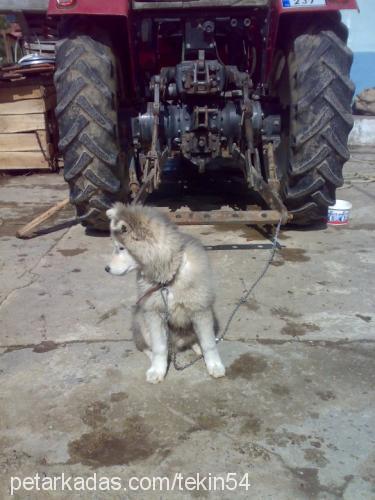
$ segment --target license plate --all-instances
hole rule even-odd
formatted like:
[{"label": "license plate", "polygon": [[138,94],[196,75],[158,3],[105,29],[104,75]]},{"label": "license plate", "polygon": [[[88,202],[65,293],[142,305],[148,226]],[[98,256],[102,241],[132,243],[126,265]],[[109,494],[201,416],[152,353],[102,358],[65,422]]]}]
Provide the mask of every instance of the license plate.
[{"label": "license plate", "polygon": [[282,0],[282,4],[284,8],[288,7],[299,8],[321,6],[325,6],[326,4],[326,0]]}]

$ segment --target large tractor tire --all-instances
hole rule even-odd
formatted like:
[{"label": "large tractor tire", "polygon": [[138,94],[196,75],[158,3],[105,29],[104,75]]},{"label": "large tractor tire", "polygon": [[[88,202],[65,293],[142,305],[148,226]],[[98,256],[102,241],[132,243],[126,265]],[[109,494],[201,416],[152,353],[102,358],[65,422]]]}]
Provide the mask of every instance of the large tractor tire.
[{"label": "large tractor tire", "polygon": [[284,51],[284,69],[278,85],[277,92],[284,108],[282,140],[278,152],[278,162],[280,166],[282,196],[289,211],[293,216],[293,223],[299,225],[310,225],[326,220],[328,207],[334,204],[336,188],[343,184],[342,168],[345,162],[349,159],[348,136],[353,124],[351,112],[351,103],[355,88],[349,77],[352,60],[352,53],[346,45],[347,29],[336,17],[314,26],[308,25],[303,34],[296,34]]},{"label": "large tractor tire", "polygon": [[108,222],[105,216],[105,211],[115,201],[124,197],[124,167],[121,162],[118,133],[116,73],[115,58],[111,45],[106,36],[99,33],[90,36],[85,34],[70,33],[58,45],[56,56],[56,71],[54,77],[57,95],[56,115],[59,127],[59,148],[64,158],[64,176],[70,187],[70,201],[76,207],[77,215],[81,218],[83,225],[102,230],[108,228]]}]

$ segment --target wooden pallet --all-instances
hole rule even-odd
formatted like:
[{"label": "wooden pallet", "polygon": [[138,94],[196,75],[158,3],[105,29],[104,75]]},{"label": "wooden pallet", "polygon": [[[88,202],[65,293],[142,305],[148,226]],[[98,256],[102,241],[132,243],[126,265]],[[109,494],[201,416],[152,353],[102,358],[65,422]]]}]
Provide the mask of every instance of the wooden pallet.
[{"label": "wooden pallet", "polygon": [[54,116],[54,110],[56,103],[55,91],[52,83],[41,84],[29,78],[22,82],[2,82],[0,89],[0,170],[53,170],[57,164],[57,134],[52,132],[57,129]]}]

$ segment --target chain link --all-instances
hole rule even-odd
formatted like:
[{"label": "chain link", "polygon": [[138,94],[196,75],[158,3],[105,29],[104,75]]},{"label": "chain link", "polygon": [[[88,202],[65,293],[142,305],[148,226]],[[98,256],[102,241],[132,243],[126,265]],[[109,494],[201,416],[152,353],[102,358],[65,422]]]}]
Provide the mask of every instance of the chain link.
[{"label": "chain link", "polygon": [[[218,343],[224,339],[235,316],[239,309],[247,300],[256,287],[266,274],[273,261],[278,245],[278,239],[282,221],[281,218],[277,225],[272,241],[272,245],[269,257],[262,271],[248,290],[245,290],[241,297],[229,316],[222,333],[216,339],[216,343]],[[172,360],[174,367],[177,371],[181,371],[191,366],[204,357],[202,355],[198,356],[193,360],[182,365],[178,364],[177,359],[177,353],[176,349],[173,349],[171,335],[168,324],[170,313],[169,311],[168,300],[169,291],[167,287],[163,287],[160,291],[164,303],[165,309],[163,314],[163,318],[168,340],[168,350],[171,361]]]}]

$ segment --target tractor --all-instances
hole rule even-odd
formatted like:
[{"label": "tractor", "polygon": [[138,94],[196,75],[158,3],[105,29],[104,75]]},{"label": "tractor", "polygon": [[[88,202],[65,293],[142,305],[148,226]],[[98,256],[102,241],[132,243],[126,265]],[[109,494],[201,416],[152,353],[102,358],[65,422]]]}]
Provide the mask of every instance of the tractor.
[{"label": "tractor", "polygon": [[[234,175],[243,188],[259,197],[262,209],[261,218],[271,223],[280,217],[283,224],[310,225],[326,220],[328,207],[335,203],[335,189],[343,184],[342,167],[348,159],[348,136],[353,124],[351,109],[354,86],[350,79],[352,54],[347,45],[348,32],[341,20],[340,9],[357,9],[356,0],[49,0],[47,15],[60,25],[54,79],[57,95],[56,115],[59,128],[59,147],[64,159],[64,176],[70,187],[70,199],[82,224],[100,229],[107,227],[105,211],[116,201],[140,203],[173,179],[184,184],[198,184],[208,177],[215,182],[230,183]],[[239,203],[230,218],[253,221],[257,212],[246,211]],[[175,216],[184,219],[212,221],[208,212],[192,212]]]}]

